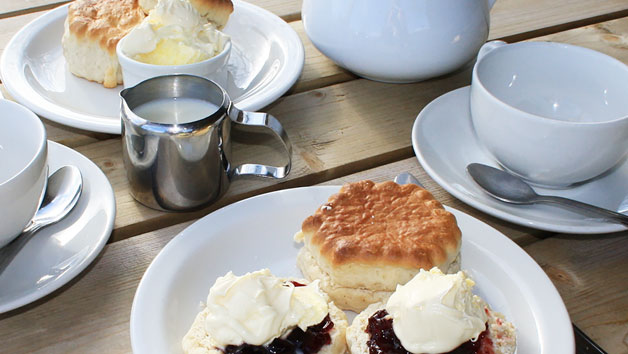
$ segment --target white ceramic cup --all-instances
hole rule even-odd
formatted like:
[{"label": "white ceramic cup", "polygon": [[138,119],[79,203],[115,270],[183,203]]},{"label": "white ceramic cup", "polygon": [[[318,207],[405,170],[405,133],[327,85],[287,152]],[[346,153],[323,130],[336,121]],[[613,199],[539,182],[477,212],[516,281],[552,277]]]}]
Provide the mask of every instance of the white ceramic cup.
[{"label": "white ceramic cup", "polygon": [[24,228],[30,221],[39,207],[47,181],[47,142],[45,129],[41,121],[33,112],[18,104],[8,100],[0,99],[0,153],[0,247],[5,246],[21,233]]},{"label": "white ceramic cup", "polygon": [[473,0],[469,1],[453,0],[303,0],[302,9],[302,18],[306,33],[317,49],[337,64],[363,77],[379,81],[399,83],[414,82],[442,75],[454,71],[475,58],[479,49],[486,40],[489,32],[489,11],[496,0]]},{"label": "white ceramic cup", "polygon": [[547,42],[524,42],[512,44],[496,41],[487,43],[481,48],[473,72],[470,98],[471,116],[478,139],[504,168],[536,184],[553,187],[564,187],[591,179],[610,169],[625,157],[628,150],[628,66],[613,58],[593,50],[571,45]]},{"label": "white ceramic cup", "polygon": [[198,76],[212,80],[225,87],[227,82],[227,72],[226,65],[229,59],[232,47],[231,39],[227,40],[221,52],[215,56],[201,62],[182,65],[157,65],[144,63],[131,58],[125,54],[122,48],[126,37],[123,37],[118,43],[116,49],[117,55],[121,66],[124,86],[125,88],[132,87],[147,79],[160,76],[176,74],[186,74]]}]

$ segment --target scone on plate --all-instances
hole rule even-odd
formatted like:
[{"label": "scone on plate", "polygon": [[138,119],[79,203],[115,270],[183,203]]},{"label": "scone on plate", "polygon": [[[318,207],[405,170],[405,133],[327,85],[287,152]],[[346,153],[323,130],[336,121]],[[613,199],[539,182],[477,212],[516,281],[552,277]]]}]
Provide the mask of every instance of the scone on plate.
[{"label": "scone on plate", "polygon": [[504,319],[503,315],[494,311],[479,297],[470,292],[475,283],[462,272],[454,274],[444,274],[436,268],[429,271],[422,270],[404,286],[399,286],[386,302],[372,304],[357,316],[347,330],[346,335],[350,353],[355,354],[384,353],[390,354],[427,353],[446,353],[450,352],[512,354],[516,351],[516,337],[514,325]]},{"label": "scone on plate", "polygon": [[218,278],[210,290],[205,307],[197,316],[182,342],[183,352],[196,354],[207,353],[215,354],[244,353],[274,353],[297,352],[331,354],[343,354],[346,350],[345,331],[348,325],[346,315],[330,301],[327,295],[319,289],[318,282],[309,283],[305,280],[278,278],[272,275],[268,268],[238,277],[230,272],[223,277]]},{"label": "scone on plate", "polygon": [[62,39],[62,45],[65,59],[72,74],[95,82],[102,83],[104,87],[112,88],[122,83],[122,73],[117,59],[116,48],[117,42],[146,17],[139,5],[137,0],[76,0],[69,5],[68,12],[64,25],[65,29]]},{"label": "scone on plate", "polygon": [[[216,25],[217,29],[222,29],[226,24],[230,15],[233,11],[233,5],[231,0],[189,0],[193,7],[198,11],[200,15]],[[139,4],[143,11],[147,14],[158,4],[158,0],[139,0]]]},{"label": "scone on plate", "polygon": [[301,229],[295,236],[295,241],[305,243],[297,257],[297,264],[308,280],[319,279],[322,288],[340,308],[359,312],[372,303],[386,300],[399,284],[404,284],[415,276],[420,269],[430,269],[436,266],[448,273],[458,271],[461,234],[454,216],[443,208],[441,204],[427,191],[415,185],[399,185],[393,182],[375,183],[371,181],[361,181],[345,185],[312,215],[303,221]]}]

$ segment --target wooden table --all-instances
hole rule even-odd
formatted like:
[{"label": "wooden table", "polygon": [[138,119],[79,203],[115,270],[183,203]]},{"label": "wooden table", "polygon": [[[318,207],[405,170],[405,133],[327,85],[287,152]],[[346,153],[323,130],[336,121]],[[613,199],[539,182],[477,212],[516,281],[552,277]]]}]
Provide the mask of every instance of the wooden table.
[{"label": "wooden table", "polygon": [[[290,91],[266,109],[282,122],[294,144],[293,169],[289,177],[281,182],[250,180],[235,181],[226,196],[209,208],[195,213],[163,213],[143,207],[132,199],[122,163],[120,137],[81,131],[44,120],[50,139],[75,149],[92,160],[104,171],[115,191],[117,214],[112,235],[102,254],[78,277],[54,293],[34,303],[0,316],[0,352],[105,353],[130,352],[129,317],[134,292],[147,266],[167,242],[196,219],[220,207],[251,196],[280,189],[319,184],[336,184],[363,179],[390,180],[400,171],[409,171],[416,175],[441,202],[465,212],[491,225],[515,241],[538,262],[559,290],[573,322],[610,353],[628,353],[628,232],[602,235],[562,235],[524,228],[492,217],[467,206],[446,192],[425,173],[414,156],[410,138],[411,125],[422,108],[441,94],[470,83],[469,70],[443,78],[407,85],[384,84],[361,79],[338,67],[316,50],[305,35],[300,17],[300,0],[251,0],[256,4],[275,13],[290,23],[304,43],[306,60],[302,75]],[[498,0],[491,13],[490,39],[503,39],[507,41],[546,40],[576,44],[606,53],[628,64],[628,0]],[[0,51],[24,24],[66,1],[50,0],[13,0],[0,2]],[[235,150],[248,156],[264,158],[268,152],[262,147],[236,144]]]}]

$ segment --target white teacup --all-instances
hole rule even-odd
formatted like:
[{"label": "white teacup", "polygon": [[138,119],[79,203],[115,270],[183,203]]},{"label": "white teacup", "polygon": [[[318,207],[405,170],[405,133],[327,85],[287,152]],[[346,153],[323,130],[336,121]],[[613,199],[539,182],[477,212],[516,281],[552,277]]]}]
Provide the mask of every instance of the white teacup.
[{"label": "white teacup", "polygon": [[610,169],[625,157],[628,147],[628,67],[617,60],[596,51],[571,45],[547,42],[525,42],[512,44],[497,41],[487,43],[481,48],[473,72],[470,101],[472,120],[478,138],[499,163],[508,170],[536,184],[554,187],[562,187],[592,179]]},{"label": "white teacup", "polygon": [[176,74],[187,74],[210,79],[226,87],[228,73],[226,66],[229,59],[232,47],[231,39],[227,39],[221,52],[214,57],[195,63],[180,65],[163,65],[149,64],[138,61],[126,55],[122,49],[126,36],[118,42],[116,49],[118,58],[122,71],[124,87],[126,88],[133,87],[147,79],[155,77]]},{"label": "white teacup", "polygon": [[45,129],[41,121],[35,114],[24,107],[11,101],[0,99],[0,150],[0,247],[4,246],[18,236],[34,215],[40,205],[47,179],[47,142]]},{"label": "white teacup", "polygon": [[302,9],[302,17],[305,30],[308,36],[317,49],[337,64],[363,77],[379,81],[399,83],[419,81],[449,73],[461,67],[475,58],[479,49],[486,40],[489,32],[489,11],[496,0],[303,0]]}]

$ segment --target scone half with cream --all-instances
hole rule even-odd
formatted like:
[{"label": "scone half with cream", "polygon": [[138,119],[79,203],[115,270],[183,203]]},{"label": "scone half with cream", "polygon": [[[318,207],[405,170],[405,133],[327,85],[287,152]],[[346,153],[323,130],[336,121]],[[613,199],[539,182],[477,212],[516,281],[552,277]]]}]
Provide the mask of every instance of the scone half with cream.
[{"label": "scone half with cream", "polygon": [[407,285],[399,286],[386,302],[372,304],[355,318],[346,333],[350,354],[384,353],[388,354],[449,353],[513,354],[516,349],[516,337],[514,325],[504,319],[503,315],[494,311],[478,296],[471,293],[475,283],[461,271],[455,274],[443,274],[437,267],[429,271],[421,270]]},{"label": "scone half with cream", "polygon": [[145,18],[145,14],[140,7],[137,0],[76,0],[69,5],[66,19],[64,24],[65,28],[62,40],[63,53],[70,72],[76,76],[100,83],[107,88],[112,88],[122,83],[122,74],[116,52],[117,42]]},{"label": "scone half with cream", "polygon": [[268,269],[237,276],[230,272],[217,280],[210,290],[205,307],[196,317],[191,327],[181,342],[185,353],[195,354],[208,353],[214,354],[245,353],[306,353],[339,354],[346,352],[345,332],[348,324],[345,313],[334,305],[325,293],[320,290],[318,282],[309,283],[305,280],[280,278],[273,276]]},{"label": "scone half with cream", "polygon": [[459,271],[461,234],[454,216],[446,210],[428,191],[415,185],[399,185],[393,182],[375,183],[371,181],[361,181],[345,185],[312,215],[303,221],[301,229],[295,236],[295,241],[304,243],[297,257],[297,264],[306,278],[310,280],[319,279],[322,288],[340,308],[359,312],[372,303],[386,300],[399,284],[403,284],[413,278],[420,269],[430,269],[436,266],[448,273]]}]

